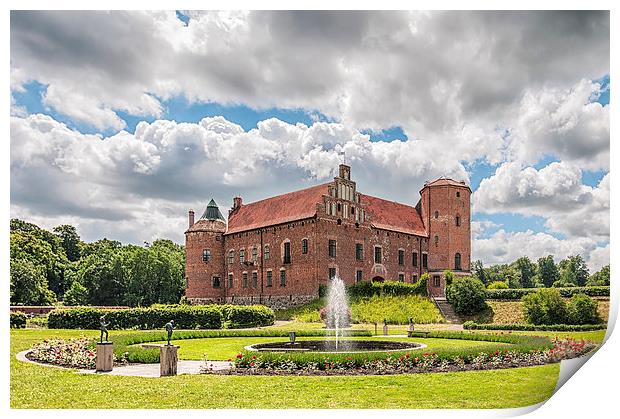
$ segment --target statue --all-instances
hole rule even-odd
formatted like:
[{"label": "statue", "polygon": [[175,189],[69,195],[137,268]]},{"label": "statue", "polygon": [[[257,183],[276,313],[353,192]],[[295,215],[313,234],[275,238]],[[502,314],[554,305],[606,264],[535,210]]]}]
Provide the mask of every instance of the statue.
[{"label": "statue", "polygon": [[174,328],[174,320],[169,321],[171,322],[166,323],[165,328],[165,329],[167,332],[167,345],[170,345],[170,342]]},{"label": "statue", "polygon": [[409,321],[408,336],[411,337],[412,337],[413,333],[415,329],[414,328],[413,318],[410,318]]},{"label": "statue", "polygon": [[100,317],[100,328],[101,334],[100,339],[100,343],[104,343],[103,336],[105,332],[105,340],[107,343],[108,339],[108,332],[107,327],[110,324],[105,322],[105,316],[108,314],[104,314],[104,315]]}]

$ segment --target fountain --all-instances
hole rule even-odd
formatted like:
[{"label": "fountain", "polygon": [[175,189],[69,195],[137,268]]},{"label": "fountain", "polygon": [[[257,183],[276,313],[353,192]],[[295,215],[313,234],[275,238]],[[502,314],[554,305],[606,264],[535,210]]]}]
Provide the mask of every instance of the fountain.
[{"label": "fountain", "polygon": [[[341,343],[340,341],[343,336],[344,330],[350,326],[350,311],[346,291],[346,286],[340,277],[336,276],[333,279],[329,287],[327,297],[327,321],[326,323],[328,328],[333,328],[335,332],[335,350],[344,349],[340,347]],[[343,341],[342,346],[349,346],[350,348],[351,341]]]}]

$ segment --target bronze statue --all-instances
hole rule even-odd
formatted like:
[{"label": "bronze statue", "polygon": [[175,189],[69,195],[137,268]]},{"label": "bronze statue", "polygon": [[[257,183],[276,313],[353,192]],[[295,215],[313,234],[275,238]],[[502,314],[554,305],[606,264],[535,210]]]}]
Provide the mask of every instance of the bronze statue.
[{"label": "bronze statue", "polygon": [[104,343],[103,338],[104,332],[105,334],[105,340],[107,343],[108,339],[108,332],[107,327],[110,324],[105,322],[105,316],[108,314],[104,314],[104,315],[100,317],[100,328],[101,334],[100,339],[100,343]]},{"label": "bronze statue", "polygon": [[174,320],[169,321],[171,322],[166,323],[165,328],[165,329],[167,332],[167,345],[170,345],[170,342],[174,328]]}]

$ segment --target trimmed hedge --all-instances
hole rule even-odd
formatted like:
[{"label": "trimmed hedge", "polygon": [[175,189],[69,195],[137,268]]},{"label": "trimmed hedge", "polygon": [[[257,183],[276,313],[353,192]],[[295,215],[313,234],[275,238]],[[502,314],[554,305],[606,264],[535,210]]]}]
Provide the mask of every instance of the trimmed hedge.
[{"label": "trimmed hedge", "polygon": [[566,324],[544,325],[520,324],[479,324],[472,321],[468,321],[463,324],[464,329],[469,330],[500,330],[523,331],[586,331],[605,330],[608,324],[571,325]]},{"label": "trimmed hedge", "polygon": [[414,284],[397,281],[374,282],[368,281],[364,281],[351,285],[347,287],[347,293],[350,298],[367,297],[371,297],[375,295],[384,295],[399,296],[414,295],[427,296],[427,278],[424,277]]},{"label": "trimmed hedge", "polygon": [[[535,292],[541,288],[523,288],[519,289],[486,289],[486,298],[493,300],[519,300],[524,296]],[[608,297],[610,294],[610,286],[593,286],[591,287],[580,287],[558,288],[562,297],[569,298],[577,294],[584,294],[593,297]]]},{"label": "trimmed hedge", "polygon": [[98,329],[100,325],[100,317],[105,314],[109,329],[159,329],[172,319],[175,321],[175,327],[179,329],[212,329],[263,326],[273,324],[275,316],[271,309],[262,305],[248,306],[220,305],[213,304],[200,306],[178,305],[159,305],[147,308],[118,309],[114,310],[85,307],[79,307],[67,309],[56,309],[49,313],[48,320],[48,327],[52,329]]},{"label": "trimmed hedge", "polygon": [[21,312],[17,311],[19,312],[10,312],[10,327],[13,328],[25,328],[26,324],[26,320],[27,318],[25,313]]}]

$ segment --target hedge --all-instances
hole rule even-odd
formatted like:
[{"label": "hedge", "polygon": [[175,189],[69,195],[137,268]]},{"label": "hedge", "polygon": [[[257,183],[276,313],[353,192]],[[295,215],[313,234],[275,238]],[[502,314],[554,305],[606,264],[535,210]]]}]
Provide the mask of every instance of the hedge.
[{"label": "hedge", "polygon": [[[486,298],[493,300],[519,300],[524,296],[528,294],[533,293],[541,288],[521,288],[519,289],[486,289]],[[584,294],[593,297],[608,297],[610,294],[610,286],[593,286],[591,287],[578,287],[554,288],[559,290],[562,297],[569,298],[577,294]]]},{"label": "hedge", "polygon": [[427,296],[427,278],[422,278],[414,284],[397,281],[374,282],[364,281],[351,285],[347,287],[347,293],[350,298],[365,297],[371,297],[374,295],[389,295],[393,296],[416,295]]},{"label": "hedge", "polygon": [[13,328],[25,328],[26,324],[26,320],[27,318],[25,313],[21,312],[10,312],[10,327]]},{"label": "hedge", "polygon": [[472,321],[468,321],[463,324],[463,328],[467,330],[500,330],[523,331],[586,331],[605,330],[608,324],[573,325],[564,324],[546,325],[518,324],[479,324]]},{"label": "hedge", "polygon": [[263,326],[273,324],[275,317],[273,311],[269,308],[261,305],[249,306],[215,305],[217,304],[199,306],[179,305],[159,305],[147,308],[118,309],[114,310],[86,307],[79,307],[67,309],[56,309],[49,313],[48,320],[48,327],[54,329],[62,328],[67,329],[98,329],[100,325],[100,317],[105,314],[109,329],[162,329],[167,322],[173,319],[177,329],[212,329]]}]

